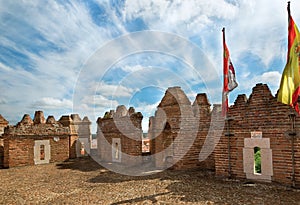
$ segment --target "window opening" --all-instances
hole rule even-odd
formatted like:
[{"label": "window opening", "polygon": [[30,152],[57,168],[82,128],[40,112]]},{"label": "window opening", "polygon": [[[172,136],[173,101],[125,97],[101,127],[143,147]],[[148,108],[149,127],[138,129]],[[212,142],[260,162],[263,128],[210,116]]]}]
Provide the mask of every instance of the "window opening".
[{"label": "window opening", "polygon": [[261,151],[260,147],[254,147],[254,174],[261,174]]},{"label": "window opening", "polygon": [[40,145],[40,160],[45,160],[45,145]]},{"label": "window opening", "polygon": [[115,143],[115,159],[119,159],[119,150],[118,145],[119,147],[118,143]]}]

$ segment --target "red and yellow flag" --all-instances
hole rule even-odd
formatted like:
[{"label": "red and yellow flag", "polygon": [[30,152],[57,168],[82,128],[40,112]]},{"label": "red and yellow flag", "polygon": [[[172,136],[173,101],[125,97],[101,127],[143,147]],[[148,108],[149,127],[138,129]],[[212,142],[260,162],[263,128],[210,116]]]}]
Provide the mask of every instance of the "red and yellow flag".
[{"label": "red and yellow flag", "polygon": [[222,115],[225,116],[226,116],[228,109],[228,93],[238,86],[237,81],[236,83],[235,71],[232,63],[230,59],[230,55],[225,40],[225,29],[224,27],[222,31],[223,33],[223,79],[223,84],[222,103]]},{"label": "red and yellow flag", "polygon": [[288,45],[287,62],[282,75],[280,86],[277,99],[278,101],[291,106],[300,114],[298,103],[298,97],[300,94],[300,36],[299,31],[290,13],[290,4],[288,1]]}]

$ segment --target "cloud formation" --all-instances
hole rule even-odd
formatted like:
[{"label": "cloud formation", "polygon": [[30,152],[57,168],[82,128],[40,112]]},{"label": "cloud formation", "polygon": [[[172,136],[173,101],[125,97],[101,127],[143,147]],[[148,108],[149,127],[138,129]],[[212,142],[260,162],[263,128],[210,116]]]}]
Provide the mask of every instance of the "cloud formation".
[{"label": "cloud formation", "polygon": [[[226,39],[236,71],[239,87],[230,94],[232,104],[236,95],[242,93],[249,94],[256,83],[267,83],[274,94],[277,90],[286,59],[287,35],[287,21],[286,2],[246,0],[225,0],[207,1],[201,0],[181,1],[157,0],[123,1],[101,0],[83,1],[61,1],[57,0],[42,2],[37,0],[27,1],[0,1],[0,113],[12,123],[16,123],[24,113],[34,113],[34,109],[43,109],[47,113],[58,116],[73,112],[75,90],[79,87],[79,91],[85,94],[81,99],[83,103],[78,111],[83,115],[88,115],[93,122],[106,111],[120,104],[133,105],[142,111],[146,119],[152,113],[167,87],[180,85],[192,101],[195,94],[201,92],[208,92],[211,103],[221,102],[222,62],[222,44],[221,29],[226,26]],[[158,36],[153,42],[147,36],[139,39],[128,38],[126,43],[118,43],[118,39],[140,31],[153,31],[169,33],[186,40],[201,50],[202,54],[184,46],[178,41],[170,41]],[[106,56],[107,62],[114,60],[110,65],[105,62],[89,61],[103,48],[109,44],[114,46],[98,56]],[[292,14],[296,24],[300,25],[299,1],[291,1]],[[143,47],[135,42],[144,42],[149,50],[133,52]],[[78,79],[84,71],[87,65],[93,67],[82,79]],[[113,58],[126,51],[130,52],[118,58]],[[203,63],[204,57],[211,65]]]}]

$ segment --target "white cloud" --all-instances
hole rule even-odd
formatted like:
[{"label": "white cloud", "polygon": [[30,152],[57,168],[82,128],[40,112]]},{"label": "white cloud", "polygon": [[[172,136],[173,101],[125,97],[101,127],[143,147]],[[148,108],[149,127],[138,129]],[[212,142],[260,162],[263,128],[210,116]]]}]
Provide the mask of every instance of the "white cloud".
[{"label": "white cloud", "polygon": [[46,97],[34,102],[35,103],[31,106],[34,108],[45,109],[62,109],[66,108],[71,109],[73,104],[72,101],[65,99],[57,99],[50,97]]},{"label": "white cloud", "polygon": [[[2,56],[4,60],[0,62],[0,79],[1,107],[0,111],[13,119],[25,112],[31,112],[33,105],[61,114],[72,106],[71,98],[73,89],[80,71],[97,50],[101,48],[114,38],[127,33],[127,24],[131,21],[141,17],[147,29],[175,33],[196,43],[213,64],[217,71],[213,72],[210,67],[202,65],[193,69],[195,65],[175,66],[178,59],[159,53],[143,59],[130,59],[121,63],[119,67],[129,74],[119,81],[97,83],[94,79],[105,72],[105,62],[100,64],[95,60],[94,70],[87,72],[87,80],[83,82],[81,90],[83,94],[82,113],[102,115],[110,107],[114,108],[121,102],[119,98],[130,98],[143,87],[152,86],[165,90],[167,87],[179,85],[193,99],[194,92],[206,91],[204,86],[194,89],[190,89],[205,81],[207,85],[211,103],[219,102],[221,97],[222,51],[221,27],[226,26],[226,38],[233,62],[236,68],[239,87],[231,93],[233,99],[235,93],[242,91],[248,93],[255,84],[260,82],[268,84],[273,92],[279,87],[280,73],[284,65],[278,65],[274,68],[268,67],[274,64],[274,60],[280,64],[286,60],[287,22],[286,2],[247,0],[233,1],[223,0],[207,1],[201,0],[181,1],[157,0],[125,1],[125,6],[119,10],[113,8],[110,1],[96,1],[105,10],[106,20],[110,23],[95,22],[86,2],[80,1],[64,2],[58,1],[40,2],[36,0],[17,2],[0,0],[0,46],[5,47],[6,51],[12,51],[12,55]],[[141,41],[151,45],[155,48],[170,51],[176,57],[183,53],[181,61],[190,59],[196,53],[181,47],[176,42],[170,43],[158,37],[156,42]],[[118,61],[115,57],[128,50],[135,50],[125,47],[132,44],[120,45],[116,42],[108,53],[101,53],[100,57],[107,54],[107,61],[113,60]],[[292,14],[296,23],[300,27],[300,13],[296,12],[300,5],[300,1],[293,1],[291,5]],[[146,117],[153,111],[153,105],[144,104],[138,107]],[[250,58],[255,58],[262,67],[256,68],[250,66],[254,61]],[[136,38],[127,40],[135,42]],[[121,18],[117,12],[121,12]],[[204,57],[199,55],[198,59]]]},{"label": "white cloud", "polygon": [[6,65],[0,62],[0,71],[1,69],[7,72],[13,71],[13,69]]},{"label": "white cloud", "polygon": [[111,96],[116,97],[129,97],[133,94],[134,90],[135,89],[130,88],[120,85],[110,85],[103,83],[102,85],[101,83],[97,89],[97,93],[101,94],[102,95],[107,97]]},{"label": "white cloud", "polygon": [[124,70],[126,72],[135,72],[141,70],[145,69],[144,68],[144,67],[140,65],[137,65],[131,66],[126,65],[120,69]]},{"label": "white cloud", "polygon": [[[109,15],[107,19],[113,18],[116,26],[112,25],[108,27],[96,25],[85,2],[60,2],[56,1],[46,2],[32,1],[12,2],[0,1],[0,45],[4,47],[5,51],[12,51],[11,55],[3,56],[6,60],[0,62],[0,80],[2,84],[0,87],[1,95],[5,97],[7,104],[1,107],[0,113],[4,113],[12,119],[16,119],[15,115],[21,115],[25,112],[31,112],[32,106],[48,109],[49,111],[62,114],[72,108],[72,93],[80,68],[95,51],[119,32],[125,32],[123,25],[119,23],[113,11],[106,2],[103,6]],[[25,62],[19,61],[21,57],[26,60]],[[67,108],[56,112],[60,107]],[[44,98],[46,92],[49,98]]]},{"label": "white cloud", "polygon": [[201,1],[197,0],[185,1],[181,1],[177,0],[173,1],[163,0],[154,0],[150,1],[146,0],[137,1],[131,0],[126,0],[125,5],[123,16],[123,20],[131,20],[137,18],[142,18],[151,29],[165,30],[181,34],[188,35],[195,35],[199,30],[204,28],[212,24],[212,18],[228,19],[232,19],[236,15],[237,11],[237,7],[227,2],[222,0],[210,1]]},{"label": "white cloud", "polygon": [[[201,41],[201,46],[203,50],[213,61],[216,67],[220,64],[216,63],[221,61],[221,30],[224,25],[227,29],[226,33],[232,55],[235,62],[240,61],[239,57],[243,54],[248,52],[260,59],[267,68],[274,59],[285,57],[281,54],[287,49],[282,45],[287,42],[286,37],[287,25],[286,2],[274,3],[270,0],[259,2],[255,0],[243,0],[230,3],[224,0],[210,1],[201,1],[197,0],[185,1],[151,0],[144,0],[140,1],[126,0],[123,15],[124,22],[139,18],[143,19],[144,22],[150,29],[177,33],[185,37],[198,37]],[[300,23],[300,14],[294,11],[300,6],[300,2],[292,2],[292,13],[295,19]]]},{"label": "white cloud", "polygon": [[107,83],[103,81],[99,82],[94,81],[89,84],[90,85],[83,86],[83,88],[81,88],[82,95],[86,95],[87,93],[100,95],[106,97],[120,98],[121,97],[129,97],[137,90],[121,84],[121,82],[116,82],[120,84],[107,84]]},{"label": "white cloud", "polygon": [[281,76],[281,74],[277,71],[269,71],[271,72],[266,72],[262,74],[259,78],[259,82],[260,81],[263,83],[265,83],[271,86],[277,86],[279,87]]},{"label": "white cloud", "polygon": [[251,92],[253,87],[258,83],[260,83],[267,84],[271,91],[273,95],[275,95],[280,85],[281,73],[280,73],[277,71],[269,71],[258,75],[254,75],[248,76],[242,79],[240,79],[239,84],[239,86],[232,92],[237,93],[241,94],[240,93],[241,91],[249,95]]},{"label": "white cloud", "polygon": [[152,104],[148,104],[142,103],[135,107],[135,109],[137,112],[141,112],[143,115],[144,116],[148,116],[146,117],[153,116],[156,110],[159,103],[159,102],[156,103]]},{"label": "white cloud", "polygon": [[186,93],[186,95],[189,99],[191,102],[192,104],[194,102],[197,95],[197,93],[192,91],[188,93]]},{"label": "white cloud", "polygon": [[143,114],[142,127],[143,132],[148,132],[149,124],[149,118],[150,116],[154,116],[156,109],[157,111],[157,107],[159,103],[159,102],[152,104],[148,104],[142,103],[134,108],[136,112],[141,112]]},{"label": "white cloud", "polygon": [[115,108],[118,104],[119,103],[115,100],[110,100],[104,96],[100,95],[95,95],[93,96],[85,96],[82,101],[82,103],[88,105],[90,107],[98,107],[111,108]]}]

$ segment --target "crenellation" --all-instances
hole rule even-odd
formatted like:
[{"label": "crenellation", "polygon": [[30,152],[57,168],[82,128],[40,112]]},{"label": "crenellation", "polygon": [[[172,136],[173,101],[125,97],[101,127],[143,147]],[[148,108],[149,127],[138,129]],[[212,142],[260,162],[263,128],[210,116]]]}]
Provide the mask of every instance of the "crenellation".
[{"label": "crenellation", "polygon": [[[291,108],[277,101],[266,84],[256,84],[248,98],[244,94],[238,95],[232,106],[230,106],[226,118],[221,115],[221,105],[217,104],[211,105],[205,93],[198,94],[192,104],[180,87],[172,87],[167,89],[153,116],[149,117],[149,127],[147,137],[147,152],[156,168],[188,169],[195,168],[215,170],[216,176],[275,182],[290,185],[293,178],[295,186],[300,186],[300,168],[298,162],[300,158],[300,140],[297,133],[294,141],[294,154],[295,164],[294,177],[292,173],[292,139],[290,135],[292,127],[288,114],[295,111]],[[91,121],[85,116],[82,120],[78,114],[63,115],[57,122],[53,116],[49,116],[46,120],[42,111],[36,111],[33,121],[27,113],[20,122],[12,127],[0,114],[0,126],[5,123],[4,135],[0,137],[0,166],[10,167],[55,162],[88,155],[92,139],[90,129]],[[115,110],[110,110],[97,119],[97,152],[94,152],[102,162],[119,163],[129,166],[140,165],[143,161],[142,144],[146,142],[143,138],[142,123],[143,115],[132,107],[128,109],[123,105],[119,105]],[[254,151],[257,147],[261,150],[261,174],[254,173]],[[42,144],[44,151],[50,150],[45,161],[37,158]],[[300,128],[300,118],[296,116],[295,121],[295,131],[298,133]]]},{"label": "crenellation", "polygon": [[20,125],[32,125],[33,124],[33,120],[31,118],[29,114],[25,114],[22,119],[17,125],[17,126]]},{"label": "crenellation", "polygon": [[134,108],[129,108],[128,111],[124,105],[117,106],[116,112],[112,111],[106,113],[104,118],[99,117],[97,120],[98,129],[97,134],[98,146],[99,144],[98,150],[100,159],[107,162],[116,162],[128,165],[128,166],[132,166],[142,163],[141,158],[137,157],[136,158],[133,156],[142,156],[142,129],[141,122],[142,124],[143,115],[139,112],[135,112]]},{"label": "crenellation", "polygon": [[[78,114],[74,114],[70,116],[62,116],[58,122],[53,116],[48,116],[46,121],[42,111],[36,111],[33,121],[28,114],[24,115],[21,121],[14,126],[11,125],[6,128],[3,137],[3,146],[4,148],[2,152],[4,157],[2,161],[3,167],[9,167],[31,165],[44,163],[59,162],[78,156],[79,149],[78,144],[78,135],[85,139],[90,137],[89,127],[90,123],[86,116],[82,129],[76,129],[75,125],[81,126],[80,122],[78,121],[80,118]],[[43,152],[43,157],[39,157]],[[86,147],[90,147],[88,143]]]},{"label": "crenellation", "polygon": [[[30,116],[27,114],[24,115],[21,121],[14,126],[8,126],[5,130],[3,138],[4,151],[3,167],[12,167],[19,166],[32,165],[40,163],[45,163],[61,161],[68,159],[69,153],[69,149],[66,149],[66,144],[68,148],[70,131],[68,127],[65,127],[61,124],[55,120],[53,116],[49,116],[46,121],[42,111],[36,111],[35,114],[34,120],[31,120]],[[40,142],[41,146],[48,145],[44,150],[47,157],[47,159],[43,160],[39,160],[40,153],[39,152],[40,147],[36,145],[36,142]],[[49,154],[47,156],[48,150]],[[56,141],[53,139],[57,139]],[[51,146],[51,153],[50,151]]]},{"label": "crenellation", "polygon": [[[231,170],[230,174],[228,168],[229,164],[228,157],[228,138],[224,135],[226,131],[224,131],[215,151],[216,155],[216,176],[230,176],[240,178],[247,178],[255,180],[274,181],[286,184],[292,183],[290,179],[291,171],[287,164],[291,164],[291,143],[287,138],[285,133],[290,129],[291,123],[288,118],[288,114],[291,110],[289,106],[278,103],[276,97],[273,97],[267,85],[263,84],[257,84],[253,89],[251,94],[247,102],[245,95],[239,95],[236,100],[234,106],[229,108],[228,117],[233,119],[230,125],[230,132],[235,135],[230,138]],[[255,146],[263,148],[265,141],[263,140],[267,140],[269,148],[262,150],[262,174],[259,176],[253,173],[253,168],[254,161],[248,159],[254,156],[253,147]],[[263,133],[261,139],[256,139],[256,141],[251,141],[252,137],[251,132]],[[298,150],[299,139],[297,137],[295,149]],[[299,119],[296,117],[296,130],[299,126]],[[296,167],[296,173],[300,168]],[[296,180],[300,176],[296,174]]]},{"label": "crenellation", "polygon": [[[198,159],[199,155],[199,151],[202,145],[204,140],[199,129],[204,129],[203,123],[210,120],[206,117],[210,115],[210,105],[206,97],[206,94],[199,94],[192,105],[185,94],[180,87],[171,87],[173,88],[168,88],[158,107],[154,117],[151,118],[151,126],[149,129],[153,142],[151,143],[152,151],[156,154],[155,163],[158,168],[169,168],[172,166],[173,169],[184,169],[196,167],[203,165]],[[207,130],[203,131],[207,133]]]},{"label": "crenellation", "polygon": [[46,124],[56,124],[56,120],[55,120],[54,116],[50,115],[51,116],[48,116],[46,120]]},{"label": "crenellation", "polygon": [[41,111],[36,111],[34,116],[33,123],[36,124],[45,124],[46,122],[44,115],[45,114]]}]

